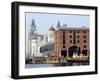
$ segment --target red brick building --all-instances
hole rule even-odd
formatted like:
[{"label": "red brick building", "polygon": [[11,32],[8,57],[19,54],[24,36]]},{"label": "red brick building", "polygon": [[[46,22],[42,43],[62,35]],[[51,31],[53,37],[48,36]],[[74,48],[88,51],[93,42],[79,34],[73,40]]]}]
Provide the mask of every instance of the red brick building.
[{"label": "red brick building", "polygon": [[89,54],[90,49],[89,48],[89,29],[87,28],[61,28],[55,31],[55,36],[54,34],[55,38],[55,43],[54,41],[55,45],[54,47],[55,49],[55,53],[57,57],[62,57],[60,56],[68,57],[72,57],[75,52],[77,52],[78,55],[83,54],[84,56],[88,56]]}]

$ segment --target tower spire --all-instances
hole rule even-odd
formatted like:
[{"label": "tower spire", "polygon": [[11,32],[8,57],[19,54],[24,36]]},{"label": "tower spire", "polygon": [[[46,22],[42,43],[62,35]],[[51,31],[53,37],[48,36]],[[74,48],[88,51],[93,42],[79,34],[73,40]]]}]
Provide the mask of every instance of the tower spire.
[{"label": "tower spire", "polygon": [[36,29],[36,25],[34,19],[32,19],[31,28],[32,26],[33,31],[34,31],[38,30]]},{"label": "tower spire", "polygon": [[30,28],[29,33],[29,39],[36,39],[38,35],[35,22],[34,19],[32,19]]},{"label": "tower spire", "polygon": [[67,24],[63,24],[63,26],[61,27],[66,28],[67,26]]},{"label": "tower spire", "polygon": [[59,29],[61,27],[60,22],[61,21],[58,21],[57,26],[56,28]]}]

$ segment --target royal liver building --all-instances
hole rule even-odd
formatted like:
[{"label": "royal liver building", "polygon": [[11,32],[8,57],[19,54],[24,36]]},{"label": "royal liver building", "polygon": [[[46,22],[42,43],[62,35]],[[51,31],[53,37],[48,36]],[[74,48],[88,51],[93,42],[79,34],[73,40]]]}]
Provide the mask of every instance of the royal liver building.
[{"label": "royal liver building", "polygon": [[45,53],[46,54],[50,53],[50,51],[48,52],[41,52],[40,48],[43,47],[48,46],[54,44],[54,33],[55,29],[54,29],[53,25],[51,25],[47,32],[45,33],[47,34],[42,35],[37,32],[36,24],[35,23],[34,18],[31,23],[31,24],[28,35],[28,43],[27,47],[28,53],[26,54],[26,58],[31,59],[34,57],[43,57]]},{"label": "royal liver building", "polygon": [[26,58],[32,59],[33,57],[37,57],[42,56],[42,53],[38,52],[40,51],[40,46],[42,45],[41,41],[43,40],[43,35],[39,35],[37,31],[36,26],[34,19],[33,19],[31,23],[31,24],[28,35],[28,45],[27,50],[28,48],[28,53],[26,54]]}]

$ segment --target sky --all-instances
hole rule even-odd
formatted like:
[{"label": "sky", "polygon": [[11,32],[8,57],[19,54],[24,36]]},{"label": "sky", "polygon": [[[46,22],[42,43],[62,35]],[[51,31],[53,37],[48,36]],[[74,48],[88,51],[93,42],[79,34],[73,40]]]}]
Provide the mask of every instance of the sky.
[{"label": "sky", "polygon": [[78,27],[78,28],[84,26],[89,27],[89,19],[90,19],[88,15],[80,15],[66,14],[57,14],[43,13],[33,13],[27,12],[25,13],[26,21],[26,31],[27,33],[31,25],[32,19],[34,19],[38,33],[41,34],[45,34],[49,31],[48,30],[51,26],[52,24],[56,29],[57,22],[60,21],[60,24],[63,25],[63,24],[67,24],[67,27],[75,27],[73,28]]}]

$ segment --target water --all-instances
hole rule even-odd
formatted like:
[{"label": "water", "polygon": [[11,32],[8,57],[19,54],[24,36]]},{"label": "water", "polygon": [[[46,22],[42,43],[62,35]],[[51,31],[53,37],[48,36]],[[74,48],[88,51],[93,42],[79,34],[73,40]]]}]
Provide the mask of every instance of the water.
[{"label": "water", "polygon": [[68,63],[63,63],[51,64],[25,64],[25,68],[35,68],[48,67],[55,67],[68,66],[78,66],[85,65],[89,65],[89,62],[66,62]]}]

